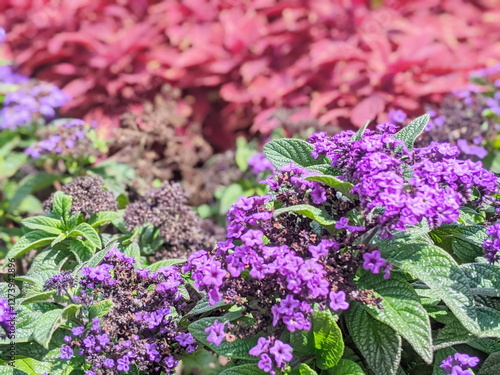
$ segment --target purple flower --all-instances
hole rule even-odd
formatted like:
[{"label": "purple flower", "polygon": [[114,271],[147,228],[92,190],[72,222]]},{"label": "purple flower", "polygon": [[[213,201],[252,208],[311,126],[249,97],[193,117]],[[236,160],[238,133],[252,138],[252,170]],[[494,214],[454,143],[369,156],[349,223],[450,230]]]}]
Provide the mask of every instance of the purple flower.
[{"label": "purple flower", "polygon": [[60,358],[62,359],[66,359],[68,360],[72,358],[73,354],[73,350],[70,346],[66,345],[61,348]]},{"label": "purple flower", "polygon": [[477,366],[479,363],[479,358],[471,356],[461,353],[456,353],[454,356],[449,356],[443,360],[440,366],[447,374],[454,375],[473,375],[469,368]]},{"label": "purple flower", "polygon": [[276,340],[273,346],[269,349],[269,353],[273,355],[278,367],[283,368],[286,362],[289,362],[293,357],[292,352],[292,348],[290,345],[286,344],[279,340]]},{"label": "purple flower", "polygon": [[130,370],[130,361],[128,357],[127,356],[123,356],[123,357],[118,359],[116,368],[118,371],[122,371],[126,372]]},{"label": "purple flower", "polygon": [[337,222],[335,225],[335,228],[338,229],[346,229],[351,232],[362,231],[366,230],[365,229],[365,227],[359,226],[353,226],[349,225],[349,221],[348,218],[344,217],[341,217]]},{"label": "purple flower", "polygon": [[388,120],[392,123],[400,124],[404,122],[406,120],[407,116],[407,115],[404,111],[400,110],[393,110],[389,112],[389,116],[390,120]]},{"label": "purple flower", "polygon": [[3,44],[5,42],[6,38],[6,34],[5,30],[1,27],[0,28],[0,44]]},{"label": "purple flower", "polygon": [[256,176],[263,172],[268,171],[272,172],[274,170],[274,166],[272,164],[266,157],[263,153],[258,153],[251,156],[248,160],[248,164],[250,168],[250,171]]},{"label": "purple flower", "polygon": [[225,324],[223,323],[218,323],[218,320],[214,320],[216,321],[210,326],[205,329],[204,332],[209,334],[206,340],[211,343],[216,344],[214,345],[219,346],[225,338],[224,328]]},{"label": "purple flower", "polygon": [[113,368],[115,364],[113,359],[109,358],[108,358],[106,359],[105,359],[103,363],[104,367],[109,368]]},{"label": "purple flower", "polygon": [[268,352],[270,344],[270,340],[266,338],[262,337],[261,336],[258,340],[257,344],[251,350],[250,348],[249,354],[253,356],[261,356],[262,353],[264,353]]},{"label": "purple flower", "polygon": [[196,342],[193,336],[189,333],[181,333],[174,337],[179,344],[180,345],[185,347],[191,345],[195,344]]},{"label": "purple flower", "polygon": [[313,188],[310,194],[315,204],[319,204],[323,203],[327,200],[326,191],[326,190],[317,184],[313,187]]},{"label": "purple flower", "polygon": [[273,364],[271,358],[266,354],[262,354],[258,363],[258,368],[266,372],[271,373],[271,372],[273,368]]},{"label": "purple flower", "polygon": [[363,254],[364,263],[363,264],[363,268],[372,272],[372,273],[377,274],[380,272],[380,268],[385,266],[387,262],[386,261],[386,260],[382,258],[379,250],[375,250],[370,253],[367,253]]},{"label": "purple flower", "polygon": [[329,302],[329,307],[334,311],[342,310],[346,310],[349,308],[349,304],[346,300],[346,295],[344,291],[340,291],[336,292],[332,290],[329,294],[330,304]]}]

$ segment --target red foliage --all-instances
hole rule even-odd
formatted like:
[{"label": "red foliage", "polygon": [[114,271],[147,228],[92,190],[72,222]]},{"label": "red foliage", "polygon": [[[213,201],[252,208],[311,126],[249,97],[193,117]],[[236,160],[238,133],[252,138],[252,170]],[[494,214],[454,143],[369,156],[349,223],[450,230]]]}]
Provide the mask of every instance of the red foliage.
[{"label": "red foliage", "polygon": [[58,1],[54,0],[5,0],[0,3],[0,22],[9,31],[8,40],[17,62],[25,72],[64,87],[75,99],[64,109],[73,115],[109,118],[116,123],[117,116],[156,93],[165,81],[183,90],[185,101],[191,105],[194,121],[203,123],[205,133],[217,147],[227,147],[234,132],[247,128],[253,121],[253,130],[266,132],[273,126],[267,116],[278,107],[301,107],[322,122],[359,126],[369,118],[385,119],[384,113],[393,108],[400,108],[412,114],[420,113],[425,102],[440,100],[443,94],[466,86],[469,71],[500,61],[500,8],[495,0],[380,0],[376,1],[350,0],[89,0]]}]

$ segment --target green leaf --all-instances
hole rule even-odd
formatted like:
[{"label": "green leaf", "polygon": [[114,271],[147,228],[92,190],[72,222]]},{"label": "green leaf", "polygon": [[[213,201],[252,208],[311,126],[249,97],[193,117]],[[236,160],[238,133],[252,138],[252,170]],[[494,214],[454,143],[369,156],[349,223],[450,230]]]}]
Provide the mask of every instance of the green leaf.
[{"label": "green leaf", "polygon": [[432,340],[430,322],[427,312],[420,303],[420,299],[413,288],[407,281],[400,277],[393,275],[389,280],[385,280],[379,275],[367,273],[358,282],[361,288],[374,289],[376,295],[383,298],[382,305],[384,309],[379,309],[375,306],[364,305],[364,308],[376,319],[388,325],[409,342],[414,349],[422,358],[426,363],[431,364],[433,359]]},{"label": "green leaf", "polygon": [[325,184],[333,188],[341,193],[352,201],[359,197],[355,194],[351,194],[350,192],[354,185],[349,182],[340,180],[339,178],[329,175],[313,175],[304,177],[305,180],[320,182]]},{"label": "green leaf", "polygon": [[102,211],[96,213],[88,220],[88,224],[95,228],[106,223],[112,222],[114,220],[120,217],[120,215],[118,212],[110,211]]},{"label": "green leaf", "polygon": [[312,328],[314,340],[314,345],[316,349],[316,363],[319,368],[324,369],[330,368],[336,365],[342,356],[344,351],[344,344],[341,332],[330,311],[317,311],[312,314]]},{"label": "green leaf", "polygon": [[88,241],[84,241],[76,238],[73,238],[69,244],[70,251],[74,254],[76,259],[78,263],[82,263],[90,259],[94,253],[95,248]]},{"label": "green leaf", "polygon": [[13,152],[9,154],[4,158],[0,158],[0,180],[9,178],[13,176],[19,169],[22,165],[26,163],[28,158],[26,154],[17,152]]},{"label": "green leaf", "polygon": [[140,248],[138,243],[134,241],[128,246],[123,251],[126,256],[131,257],[136,260],[136,264],[139,264],[141,261],[141,253]]},{"label": "green leaf", "polygon": [[203,318],[193,322],[188,327],[189,332],[200,342],[218,354],[235,359],[241,359],[254,360],[257,358],[250,355],[248,351],[257,344],[258,338],[257,336],[251,338],[241,339],[237,339],[230,343],[225,340],[218,346],[215,345],[207,341],[208,333],[205,332],[205,329],[213,324],[217,319],[219,323],[229,321],[236,320],[238,315],[233,320],[231,312],[224,316]]},{"label": "green leaf", "polygon": [[298,373],[298,375],[317,375],[317,372],[312,369],[307,364],[303,363],[301,363],[297,370],[293,373]]},{"label": "green leaf", "polygon": [[264,154],[277,169],[293,162],[298,166],[303,167],[311,171],[323,173],[332,172],[333,170],[326,158],[322,157],[316,159],[310,154],[314,147],[305,141],[298,139],[277,139],[266,144],[263,149]]},{"label": "green leaf", "polygon": [[418,243],[403,243],[396,241],[392,241],[380,247],[383,256],[388,262],[397,266],[419,279],[423,282],[438,295],[442,298],[443,302],[447,305],[468,331],[478,334],[481,330],[478,320],[478,315],[475,304],[469,285],[468,277],[458,266],[451,256],[444,250],[437,246],[428,244]]},{"label": "green leaf", "polygon": [[53,299],[55,291],[51,290],[50,291],[38,293],[39,294],[30,295],[32,296],[20,300],[19,304],[25,304],[23,305],[29,304],[35,302],[48,301]]},{"label": "green leaf", "polygon": [[239,184],[233,183],[223,189],[222,196],[220,200],[219,214],[224,215],[227,213],[232,204],[233,204],[237,201],[239,197],[244,196],[244,192],[243,187]]},{"label": "green leaf", "polygon": [[72,304],[63,309],[58,309],[49,311],[43,314],[38,320],[37,325],[33,333],[33,338],[42,346],[47,349],[54,331],[58,328],[68,320],[74,317],[80,308],[80,306]]},{"label": "green leaf", "polygon": [[424,130],[426,126],[430,119],[430,117],[427,113],[414,120],[409,124],[403,128],[394,135],[394,138],[401,140],[405,143],[409,150],[412,150],[414,142],[420,135]]},{"label": "green leaf", "polygon": [[243,364],[245,365],[241,365],[228,368],[219,373],[219,375],[264,375],[269,374],[261,370],[257,367],[257,364]]},{"label": "green leaf", "polygon": [[67,238],[67,234],[65,233],[61,233],[52,241],[50,246],[53,247],[59,243],[60,243],[66,239]]},{"label": "green leaf", "polygon": [[95,248],[101,248],[102,244],[99,236],[96,230],[91,226],[88,223],[84,222],[85,223],[81,223],[68,234],[71,236],[82,236],[86,238],[87,238],[91,245]]},{"label": "green leaf", "polygon": [[52,364],[50,363],[35,360],[35,359],[27,357],[22,357],[24,358],[19,358],[14,361],[14,367],[16,370],[23,371],[29,375],[40,375],[45,373],[49,373],[52,366]]},{"label": "green leaf", "polygon": [[364,125],[354,134],[353,135],[350,140],[351,142],[359,140],[361,140],[363,135],[366,130],[368,126],[371,121],[369,120],[367,121],[366,121]]},{"label": "green leaf", "polygon": [[118,205],[118,209],[123,210],[121,209],[125,209],[130,202],[127,195],[123,193],[117,196],[116,201]]},{"label": "green leaf", "polygon": [[45,172],[43,172],[36,174],[31,174],[27,176],[20,181],[16,191],[12,198],[9,201],[9,211],[13,211],[18,208],[27,196],[37,191],[47,187],[51,185],[55,181],[59,179],[59,177]]},{"label": "green leaf", "polygon": [[274,211],[274,217],[281,215],[285,213],[294,213],[299,214],[308,218],[315,221],[324,226],[330,226],[335,224],[336,222],[324,209],[304,204],[303,204],[280,208]]},{"label": "green leaf", "polygon": [[89,318],[90,320],[97,317],[97,318],[101,318],[107,314],[112,309],[114,305],[112,301],[113,300],[107,299],[98,302],[90,306],[88,310],[89,312]]},{"label": "green leaf", "polygon": [[496,353],[491,354],[484,362],[481,367],[479,372],[478,375],[496,375],[500,374],[500,352],[496,352]]},{"label": "green leaf", "polygon": [[63,193],[62,191],[57,191],[54,195],[53,199],[52,208],[52,212],[66,220],[70,217],[71,213],[70,212],[72,205],[72,197]]},{"label": "green leaf", "polygon": [[36,231],[29,232],[18,240],[14,245],[9,251],[5,257],[7,259],[14,258],[18,258],[26,253],[31,250],[49,245],[56,237],[43,231],[35,230]]},{"label": "green leaf", "polygon": [[315,347],[313,331],[311,330],[298,330],[290,333],[290,343],[294,351],[304,354],[308,354],[315,353]]},{"label": "green leaf", "polygon": [[186,317],[191,316],[199,315],[208,312],[218,309],[225,308],[229,307],[230,305],[224,303],[222,300],[213,305],[211,305],[206,297],[204,297],[185,315]]},{"label": "green leaf", "polygon": [[392,328],[374,318],[357,303],[352,303],[347,315],[347,326],[353,340],[359,350],[362,354],[370,368],[377,374],[394,375],[397,373],[400,360],[402,343],[401,338]]},{"label": "green leaf", "polygon": [[[31,338],[34,329],[37,325],[39,316],[42,314],[37,311],[32,311],[27,307],[23,305],[20,305],[15,307],[16,313],[16,321],[15,323],[16,327],[15,344],[20,343],[29,342]],[[0,340],[0,344],[10,344],[10,339],[6,339],[4,340]]]},{"label": "green leaf", "polygon": [[361,367],[360,365],[353,361],[345,359],[341,359],[338,364],[334,367],[328,370],[328,375],[365,375],[365,373]]},{"label": "green leaf", "polygon": [[247,141],[245,137],[239,136],[236,140],[236,145],[235,160],[236,164],[241,171],[244,172],[248,169],[248,159],[255,153],[249,146]]},{"label": "green leaf", "polygon": [[62,233],[62,229],[65,227],[61,220],[56,219],[44,216],[37,216],[23,219],[21,223],[25,226],[31,229],[37,230],[41,230],[53,234],[58,234]]}]

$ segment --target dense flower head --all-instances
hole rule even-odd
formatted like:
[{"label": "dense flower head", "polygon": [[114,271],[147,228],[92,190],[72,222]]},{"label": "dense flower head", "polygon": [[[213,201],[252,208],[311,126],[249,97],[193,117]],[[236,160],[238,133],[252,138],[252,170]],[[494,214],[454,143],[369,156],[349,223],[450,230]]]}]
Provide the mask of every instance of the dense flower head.
[{"label": "dense flower head", "polygon": [[79,292],[74,296],[74,300],[88,307],[95,303],[109,298],[113,303],[111,310],[105,315],[99,318],[94,318],[90,321],[84,319],[85,324],[71,328],[71,335],[65,338],[66,345],[61,349],[61,359],[71,359],[74,355],[84,356],[88,371],[104,375],[126,373],[134,367],[144,373],[163,372],[173,374],[182,353],[193,353],[197,346],[194,337],[178,324],[187,305],[179,289],[184,281],[178,269],[174,266],[162,267],[155,271],[134,268],[135,264],[134,258],[126,256],[118,248],[112,248],[97,267],[82,267]]},{"label": "dense flower head", "polygon": [[443,360],[440,366],[447,374],[454,375],[472,375],[470,368],[477,366],[480,362],[479,358],[463,353],[457,353],[449,356]]},{"label": "dense flower head", "polygon": [[5,79],[8,83],[18,84],[17,89],[6,94],[3,103],[3,107],[0,111],[0,129],[14,129],[18,127],[39,121],[49,120],[54,118],[56,114],[56,109],[61,107],[68,101],[69,97],[61,90],[55,86],[47,83],[32,81],[27,81],[21,76],[13,72],[11,67],[3,67],[0,71],[0,76]]},{"label": "dense flower head", "polygon": [[98,139],[96,131],[97,123],[88,123],[82,120],[76,119],[63,119],[54,121],[46,127],[39,129],[36,134],[39,141],[26,149],[25,153],[34,159],[40,158],[45,155],[50,155],[58,158],[68,156],[77,159],[81,158],[96,157],[101,155],[102,151],[98,145]]},{"label": "dense flower head", "polygon": [[50,290],[55,289],[57,294],[61,296],[68,293],[68,289],[74,286],[75,281],[71,272],[69,271],[64,271],[59,274],[48,279],[44,284],[44,290]]},{"label": "dense flower head", "polygon": [[15,335],[15,319],[16,315],[14,310],[10,306],[6,299],[0,297],[0,339],[10,338]]},{"label": "dense flower head", "polygon": [[128,229],[132,230],[146,223],[159,228],[159,235],[165,239],[166,251],[154,255],[158,257],[182,257],[200,248],[211,248],[215,245],[216,241],[207,220],[203,220],[197,216],[193,209],[186,204],[187,198],[185,192],[179,184],[166,182],[161,187],[148,190],[145,195],[127,206],[124,218],[127,224]]},{"label": "dense flower head", "polygon": [[483,252],[487,260],[491,263],[500,261],[500,223],[495,223],[487,228],[486,233],[489,237],[483,243]]},{"label": "dense flower head", "polygon": [[[61,191],[72,197],[72,202],[71,213],[76,214],[81,213],[87,220],[95,213],[105,211],[116,211],[118,207],[114,194],[106,189],[104,185],[104,180],[99,176],[79,176],[72,181],[63,185]],[[54,193],[43,203],[44,210],[49,212],[52,208]]]},{"label": "dense flower head", "polygon": [[[345,132],[329,137],[323,133],[318,133],[311,136],[309,141],[314,147],[312,154],[316,158],[322,156],[331,159],[331,165],[340,171],[342,178],[354,184],[351,194],[356,194],[365,213],[368,225],[375,223],[385,230],[385,236],[394,230],[404,230],[409,226],[419,223],[425,218],[433,228],[445,223],[451,223],[458,219],[460,206],[469,202],[478,205],[492,202],[494,193],[498,192],[498,183],[495,175],[483,168],[482,163],[469,160],[457,160],[460,153],[458,147],[445,143],[432,142],[427,146],[409,151],[403,142],[395,138],[393,134],[397,128],[385,125],[377,127],[378,133],[367,130],[361,139],[351,141],[352,132]],[[479,192],[479,198],[473,195],[474,188]]]}]

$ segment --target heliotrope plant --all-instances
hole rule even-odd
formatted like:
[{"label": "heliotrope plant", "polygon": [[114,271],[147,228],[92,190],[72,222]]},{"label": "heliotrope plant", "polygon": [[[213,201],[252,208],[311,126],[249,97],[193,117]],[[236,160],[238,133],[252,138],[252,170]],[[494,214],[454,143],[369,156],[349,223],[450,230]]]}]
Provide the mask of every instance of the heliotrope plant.
[{"label": "heliotrope plant", "polygon": [[499,243],[496,225],[485,227],[497,220],[498,179],[478,162],[458,160],[459,150],[453,145],[433,143],[424,148],[413,148],[414,141],[430,118],[426,114],[398,132],[395,126],[388,123],[379,125],[376,130],[345,131],[332,137],[322,133],[313,134],[307,142],[295,139],[275,140],[265,146],[264,153],[278,170],[266,182],[271,189],[268,196],[241,198],[228,212],[228,239],[211,252],[201,250],[190,257],[184,271],[189,272],[197,289],[206,292],[209,305],[226,305],[238,307],[243,320],[205,318],[189,326],[195,337],[221,355],[227,355],[247,344],[249,357],[239,353],[241,359],[256,358],[256,365],[241,364],[241,372],[250,368],[272,374],[285,372],[314,373],[317,369],[343,374],[349,366],[376,373],[393,374],[418,363],[431,368],[454,344],[475,342],[470,346],[477,348],[477,341],[499,347],[490,337],[500,337],[500,317],[496,297],[498,293],[498,268],[494,263],[498,258]]}]

